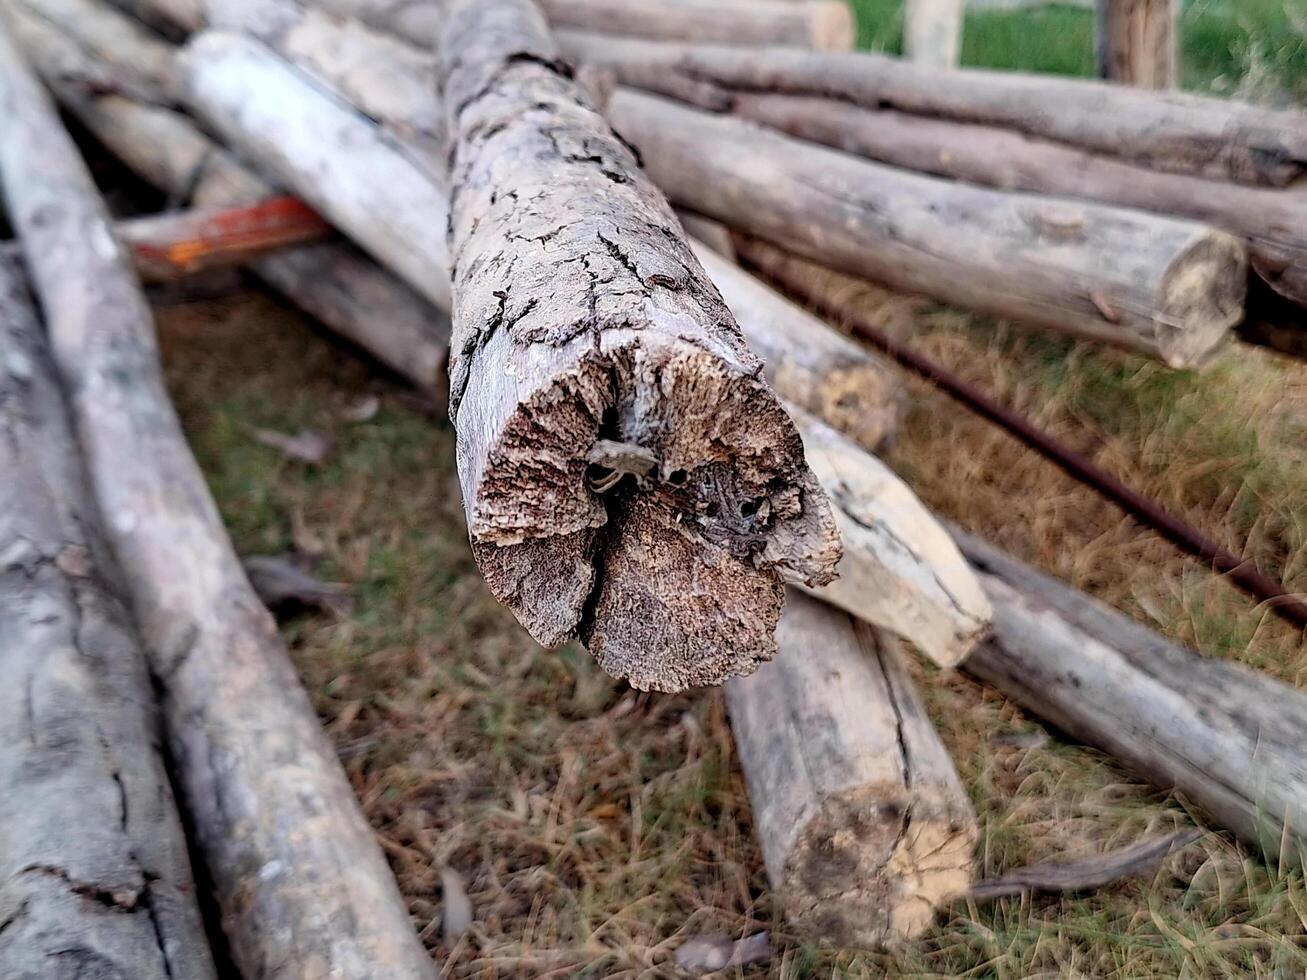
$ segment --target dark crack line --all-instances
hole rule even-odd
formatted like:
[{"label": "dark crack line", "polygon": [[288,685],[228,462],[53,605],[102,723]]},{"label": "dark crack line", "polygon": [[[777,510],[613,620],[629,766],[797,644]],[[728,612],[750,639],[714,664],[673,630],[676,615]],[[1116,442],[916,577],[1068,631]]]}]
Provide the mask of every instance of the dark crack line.
[{"label": "dark crack line", "polygon": [[135,912],[139,906],[141,892],[129,887],[118,891],[90,882],[85,882],[74,878],[63,868],[53,865],[37,863],[25,866],[17,874],[40,874],[55,878],[65,883],[71,892],[95,902],[115,912],[130,913]]}]

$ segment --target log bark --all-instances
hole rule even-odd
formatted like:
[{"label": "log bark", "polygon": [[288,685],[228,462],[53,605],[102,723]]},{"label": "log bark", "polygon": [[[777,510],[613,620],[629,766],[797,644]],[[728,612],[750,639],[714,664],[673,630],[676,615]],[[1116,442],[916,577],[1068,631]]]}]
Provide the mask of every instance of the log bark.
[{"label": "log bark", "polygon": [[1099,77],[1112,82],[1148,89],[1166,90],[1176,88],[1178,71],[1178,0],[1097,0],[1095,52]]},{"label": "log bark", "polygon": [[610,34],[670,41],[692,41],[741,45],[777,45],[821,50],[844,51],[852,50],[856,32],[851,7],[843,0],[807,0],[801,4],[782,0],[541,0],[540,6],[553,27],[578,28]]},{"label": "log bark", "polygon": [[1161,789],[1177,790],[1227,829],[1273,858],[1300,864],[1307,838],[1307,775],[1302,764],[1302,747],[1307,741],[1307,694],[1237,664],[1210,659],[1178,646],[1066,584],[1038,572],[972,536],[954,530],[960,548],[977,569],[996,612],[993,639],[975,649],[965,668],[1065,734],[1110,754]]},{"label": "log bark", "polygon": [[112,566],[100,538],[78,452],[42,332],[17,263],[0,257],[0,489],[0,826],[0,975],[7,977],[116,976],[155,980],[210,980],[216,976],[199,911],[182,825],[159,748],[158,719],[144,655],[111,580]]},{"label": "log bark", "polygon": [[965,0],[907,0],[904,6],[904,56],[913,62],[923,66],[944,69],[957,68],[960,58],[965,5]]},{"label": "log bark", "polygon": [[[108,45],[104,34],[96,41],[94,55],[67,40],[68,24],[25,15],[27,8],[16,2],[10,9],[11,22],[26,51],[67,110],[141,178],[168,193],[175,202],[209,206],[242,205],[268,196],[275,189],[218,147],[187,118],[165,106],[117,94],[116,72],[131,60],[133,51]],[[353,342],[443,405],[447,395],[448,317],[348,244],[329,243],[290,250],[256,261],[249,267],[260,279],[343,338]],[[70,4],[67,9],[86,24],[92,20]],[[159,93],[165,101],[177,93]]]},{"label": "log bark", "polygon": [[69,394],[72,413],[110,545],[122,572],[153,672],[159,681],[167,741],[196,847],[212,880],[232,956],[246,978],[375,977],[429,978],[436,972],[418,941],[381,851],[294,671],[271,618],[248,584],[166,394],[148,309],[92,182],[47,98],[4,35],[0,35],[0,106],[7,125],[0,143],[0,183],[48,324],[52,353]]},{"label": "log bark", "polygon": [[668,204],[640,170],[635,158],[561,70],[544,19],[525,0],[459,0],[450,5],[438,49],[438,72],[452,146],[450,244],[456,270],[451,355],[451,417],[458,432],[458,463],[473,550],[490,587],[543,644],[579,635],[604,669],[640,688],[674,691],[750,672],[775,653],[774,628],[783,601],[782,578],[816,585],[830,581],[840,554],[830,507],[803,459],[799,435],[768,387],[733,318],[686,243]]},{"label": "log bark", "polygon": [[726,685],[728,708],[768,874],[795,928],[809,937],[851,947],[876,947],[918,935],[931,924],[936,909],[964,893],[971,882],[973,848],[979,835],[973,811],[951,760],[926,715],[894,640],[804,595],[790,595],[779,629],[780,656],[751,677],[733,680]]},{"label": "log bark", "polygon": [[1247,265],[1243,248],[1233,237],[1202,225],[1123,209],[977,188],[894,169],[808,144],[727,116],[713,115],[631,90],[619,90],[610,103],[609,114],[619,132],[640,148],[649,174],[676,202],[838,269],[871,278],[902,291],[923,294],[965,308],[1018,320],[1146,353],[1178,368],[1202,365],[1229,340],[1229,328],[1242,317]]},{"label": "log bark", "polygon": [[731,113],[797,137],[899,167],[989,187],[1095,201],[1206,222],[1243,238],[1258,276],[1284,297],[1307,306],[1307,195],[1298,189],[1259,188],[1163,172],[1008,130],[944,121],[887,110],[873,111],[828,99],[802,96],[742,94],[731,98]]},{"label": "log bark", "polygon": [[666,44],[561,31],[558,40],[568,57],[614,70],[623,83],[682,97],[676,90],[697,89],[701,99],[713,93],[724,108],[736,91],[829,97],[871,109],[889,109],[946,120],[1007,128],[1162,170],[1256,185],[1288,186],[1307,171],[1307,122],[1301,111],[1273,110],[1238,102],[1186,94],[1149,92],[1101,82],[972,69],[946,71],[871,53],[824,53],[781,49],[745,50],[728,46]]},{"label": "log bark", "polygon": [[790,411],[802,434],[806,457],[833,504],[844,550],[836,581],[808,592],[859,619],[908,640],[937,665],[947,668],[961,664],[987,632],[994,614],[979,583],[947,533],[902,480],[880,460],[808,413],[791,406]]},{"label": "log bark", "polygon": [[[696,40],[738,45],[773,44],[825,50],[850,50],[856,34],[852,12],[843,0],[663,0],[546,0],[540,5],[554,27],[581,27],[620,35],[668,40]],[[430,47],[442,28],[440,0],[318,0],[324,9],[397,35],[419,46]]]}]

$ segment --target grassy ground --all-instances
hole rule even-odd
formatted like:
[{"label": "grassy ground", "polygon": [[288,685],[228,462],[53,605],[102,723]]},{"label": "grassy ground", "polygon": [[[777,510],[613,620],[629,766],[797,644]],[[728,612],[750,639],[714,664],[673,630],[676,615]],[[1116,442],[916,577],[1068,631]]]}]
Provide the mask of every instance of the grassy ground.
[{"label": "grassy ground", "polygon": [[[299,316],[253,291],[225,301],[162,309],[159,319],[170,381],[188,432],[242,551],[315,551],[324,577],[351,584],[358,602],[348,619],[307,617],[286,624],[291,650],[397,872],[424,939],[451,977],[666,976],[670,952],[690,934],[773,930],[776,959],[748,975],[784,978],[911,976],[1046,977],[1300,976],[1307,972],[1307,894],[1301,874],[1268,867],[1217,832],[1167,862],[1155,876],[1081,898],[954,905],[929,934],[892,954],[824,951],[792,940],[772,905],[719,692],[642,696],[603,676],[580,650],[541,651],[486,594],[466,549],[448,429],[413,408],[402,391],[311,330]],[[1170,372],[1142,359],[969,317],[836,278],[867,313],[1038,421],[1302,591],[1307,581],[1307,369],[1240,346],[1201,374]],[[1307,685],[1307,652],[1299,636],[1058,471],[923,386],[911,381],[911,415],[887,458],[935,509],[1207,654],[1239,660]],[[1192,822],[1181,800],[1146,787],[1105,757],[1053,737],[1018,748],[995,736],[1039,727],[1009,703],[960,676],[921,671],[918,679],[975,804],[983,830],[977,861],[985,874],[1049,856],[1090,852]],[[985,17],[988,35],[1024,67],[1075,65],[1074,37],[1087,35],[1086,16],[1073,10]],[[258,426],[292,431],[304,425],[334,431],[339,448],[320,469],[286,462],[249,435]],[[477,927],[454,947],[441,941],[439,868],[458,871],[477,909]],[[1241,72],[1240,39],[1228,30],[1203,44],[1205,79]],[[369,393],[381,396],[381,411],[369,422],[347,422],[343,412]],[[892,17],[864,20],[865,37],[893,47]],[[1230,22],[1231,15],[1195,3],[1186,23]],[[1276,91],[1293,91],[1307,71],[1277,75]],[[1239,9],[1275,14],[1276,5],[1244,0]],[[986,60],[976,37],[968,38],[969,61]]]}]

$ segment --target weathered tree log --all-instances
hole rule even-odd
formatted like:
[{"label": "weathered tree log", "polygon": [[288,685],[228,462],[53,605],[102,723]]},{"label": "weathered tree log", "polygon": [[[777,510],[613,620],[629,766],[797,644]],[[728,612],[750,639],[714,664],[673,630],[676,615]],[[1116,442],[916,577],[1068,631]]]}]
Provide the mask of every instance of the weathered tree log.
[{"label": "weathered tree log", "polygon": [[452,146],[450,243],[455,269],[450,411],[458,434],[459,469],[473,550],[492,591],[547,645],[577,634],[607,671],[639,688],[676,690],[750,672],[775,653],[774,629],[783,601],[782,578],[818,586],[831,579],[840,553],[830,506],[803,460],[799,435],[760,375],[763,369],[684,239],[670,207],[640,170],[633,155],[561,70],[545,21],[527,0],[455,0],[447,9],[437,64]]},{"label": "weathered tree log", "polygon": [[776,48],[749,50],[722,45],[680,45],[559,31],[559,44],[570,58],[613,69],[621,82],[681,98],[685,89],[699,90],[701,100],[713,91],[724,108],[735,92],[774,93],[828,97],[873,109],[890,109],[942,119],[1008,128],[1168,171],[1244,183],[1286,186],[1307,172],[1307,119],[1302,112],[1273,110],[1242,103],[1187,94],[1150,92],[1101,82],[971,69],[946,71],[871,53],[825,53]]},{"label": "weathered tree log", "polygon": [[1241,318],[1246,287],[1246,254],[1237,239],[1206,226],[1125,209],[975,188],[886,167],[794,139],[738,119],[706,113],[623,88],[610,101],[608,113],[620,133],[639,147],[650,175],[676,202],[841,270],[863,275],[905,292],[919,293],[972,310],[1012,318],[1146,353],[1176,367],[1200,366],[1229,339],[1229,328]]},{"label": "weathered tree log", "polygon": [[396,885],[269,616],[249,586],[169,401],[161,375],[150,314],[94,186],[47,98],[4,35],[0,35],[0,110],[6,122],[0,145],[0,183],[48,324],[53,358],[65,382],[96,499],[160,688],[167,741],[196,848],[205,862],[235,962],[245,977],[433,977],[435,970],[416,937]]},{"label": "weathered tree log", "polygon": [[948,534],[901,479],[881,461],[821,421],[792,406],[790,411],[803,437],[806,458],[832,502],[844,550],[836,581],[808,592],[862,620],[912,642],[926,657],[944,668],[961,664],[987,632],[994,613],[980,585]]},{"label": "weathered tree log", "polygon": [[540,6],[553,27],[580,28],[609,34],[672,41],[691,41],[745,45],[779,45],[820,50],[846,51],[853,48],[855,27],[851,8],[845,0],[806,0],[802,4],[780,0],[540,0]]},{"label": "weathered tree log", "polygon": [[[782,45],[825,50],[849,50],[854,46],[855,26],[851,10],[843,0],[662,0],[543,0],[541,7],[554,27],[581,27],[619,35],[670,40],[693,40],[740,45]],[[419,46],[431,46],[442,27],[441,0],[318,0],[321,8],[395,34]]]},{"label": "weathered tree log", "polygon": [[904,56],[922,66],[947,69],[956,68],[960,60],[965,4],[965,0],[906,0],[904,7]]},{"label": "weathered tree log", "polygon": [[0,827],[0,977],[114,976],[156,980],[205,980],[216,977],[199,911],[182,827],[158,745],[158,720],[145,660],[125,609],[105,577],[113,567],[100,541],[81,463],[43,335],[16,262],[0,257],[0,488]]},{"label": "weathered tree log", "polygon": [[[167,108],[117,94],[116,72],[132,58],[132,50],[112,46],[100,35],[93,55],[67,40],[68,27],[61,21],[46,22],[24,15],[26,8],[15,2],[10,11],[14,29],[33,62],[64,105],[101,142],[141,178],[167,192],[176,202],[223,206],[245,204],[266,197],[274,189],[212,143],[189,119]],[[250,267],[259,278],[342,337],[353,342],[443,404],[447,389],[448,317],[346,243],[331,243],[295,249],[255,261]],[[87,24],[94,21],[69,4],[67,9]],[[165,100],[176,93],[159,93]]]},{"label": "weathered tree log", "polygon": [[1178,0],[1097,0],[1095,52],[1099,77],[1112,82],[1148,89],[1172,89],[1177,85],[1178,63]]},{"label": "weathered tree log", "polygon": [[1237,664],[1210,659],[1178,646],[1066,584],[1034,570],[970,535],[954,530],[959,546],[979,572],[996,614],[993,639],[979,646],[966,663],[966,670],[1071,737],[1110,754],[1160,788],[1178,790],[1222,826],[1272,857],[1300,862],[1307,844],[1307,776],[1301,750],[1307,742],[1307,694]]},{"label": "weathered tree log", "polygon": [[731,113],[799,137],[899,167],[991,187],[1096,201],[1206,222],[1244,238],[1255,270],[1273,289],[1293,301],[1307,306],[1307,195],[1296,189],[1259,188],[1164,172],[1003,129],[937,120],[891,111],[874,111],[825,98],[745,93],[731,98]]},{"label": "weathered tree log", "polygon": [[846,946],[879,946],[919,934],[932,922],[935,910],[964,893],[972,881],[972,850],[979,835],[973,811],[952,762],[925,713],[894,640],[802,594],[790,594],[779,628],[780,656],[751,677],[732,680],[726,686],[728,708],[769,877],[795,927],[808,936]]}]

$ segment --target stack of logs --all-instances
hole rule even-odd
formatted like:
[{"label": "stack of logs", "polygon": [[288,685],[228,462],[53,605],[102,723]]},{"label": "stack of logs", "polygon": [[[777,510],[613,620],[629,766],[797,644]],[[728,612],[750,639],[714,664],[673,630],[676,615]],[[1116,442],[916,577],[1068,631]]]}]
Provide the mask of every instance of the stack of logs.
[{"label": "stack of logs", "polygon": [[[1220,826],[1271,852],[1295,852],[1307,827],[1307,786],[1295,757],[1307,733],[1307,696],[1235,666],[1206,661],[938,521],[873,452],[896,428],[901,391],[892,369],[685,232],[665,197],[826,262],[956,303],[1121,344],[1184,366],[1208,359],[1243,313],[1245,248],[1260,276],[1296,302],[1301,241],[1287,184],[1307,161],[1302,119],[1203,100],[1168,101],[1084,83],[1037,83],[1015,76],[924,73],[872,56],[668,45],[727,12],[758,41],[847,47],[846,26],[825,2],[623,4],[646,42],[562,35],[563,50],[604,71],[572,77],[542,13],[528,0],[386,3],[382,0],[132,0],[132,17],[95,0],[0,0],[0,184],[17,245],[0,248],[0,462],[0,670],[12,709],[0,713],[0,786],[0,975],[36,975],[70,950],[108,976],[213,977],[183,825],[236,968],[244,977],[432,977],[398,891],[269,619],[246,581],[164,391],[151,319],[137,280],[186,274],[202,263],[236,263],[450,407],[472,550],[491,590],[543,645],[579,639],[607,671],[644,690],[724,683],[768,873],[798,930],[848,946],[878,946],[914,935],[971,886],[976,816],[904,666],[907,645],[943,668],[963,667],[1054,725],[1191,799]],[[193,211],[113,225],[34,70],[70,114],[135,173]],[[549,0],[543,10],[557,26],[603,26],[611,1]],[[177,799],[152,734],[161,725]],[[879,164],[813,145],[838,141]]]}]

